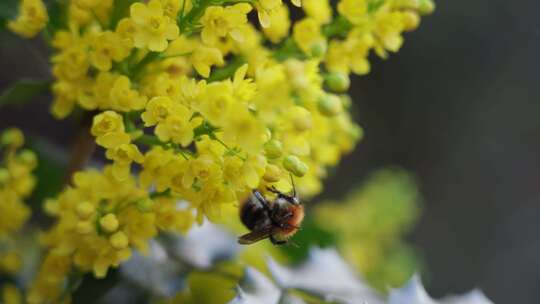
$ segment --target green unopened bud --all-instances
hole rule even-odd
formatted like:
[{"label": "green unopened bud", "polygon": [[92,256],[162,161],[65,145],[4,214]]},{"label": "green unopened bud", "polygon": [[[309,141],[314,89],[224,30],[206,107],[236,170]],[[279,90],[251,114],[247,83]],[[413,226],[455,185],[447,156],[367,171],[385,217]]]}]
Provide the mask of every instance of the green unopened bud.
[{"label": "green unopened bud", "polygon": [[435,9],[435,5],[433,1],[431,0],[419,0],[418,11],[420,14],[425,15],[433,13],[433,12]]},{"label": "green unopened bud", "polygon": [[283,151],[282,143],[277,140],[273,139],[269,141],[264,145],[265,155],[266,153],[267,158],[271,159],[275,159],[281,157],[282,155],[282,149]]},{"label": "green unopened bud", "polygon": [[305,175],[309,169],[307,165],[303,162],[296,156],[292,155],[288,155],[290,156],[285,157],[283,161],[283,164],[284,168],[293,174],[298,177],[301,177]]},{"label": "green unopened bud", "polygon": [[11,128],[11,129],[6,130],[2,135],[0,140],[1,144],[11,146],[17,148],[17,147],[21,147],[24,143],[24,136],[20,129],[15,128]]},{"label": "green unopened bud", "polygon": [[362,127],[361,127],[357,125],[354,125],[349,129],[349,133],[352,138],[356,141],[358,141],[362,139],[364,135],[364,131],[363,131]]},{"label": "green unopened bud", "polygon": [[341,93],[345,92],[349,89],[350,85],[350,81],[349,77],[346,73],[336,72],[337,73],[332,73],[326,76],[325,81],[326,86],[331,90],[334,92]]},{"label": "green unopened bud", "polygon": [[26,165],[31,167],[35,167],[37,164],[37,158],[34,152],[33,151],[24,149],[19,155],[19,158],[21,162],[22,162]]},{"label": "green unopened bud", "polygon": [[153,210],[154,202],[154,201],[148,198],[149,199],[144,199],[136,203],[137,209],[142,212],[149,212]]},{"label": "green unopened bud", "polygon": [[327,49],[327,45],[326,41],[322,40],[315,42],[311,47],[311,55],[316,58],[320,58],[324,56],[326,53]]},{"label": "green unopened bud", "polygon": [[334,116],[338,114],[342,111],[343,107],[341,99],[337,96],[333,95],[328,95],[321,97],[318,102],[318,108],[321,113],[322,114],[326,116]]}]

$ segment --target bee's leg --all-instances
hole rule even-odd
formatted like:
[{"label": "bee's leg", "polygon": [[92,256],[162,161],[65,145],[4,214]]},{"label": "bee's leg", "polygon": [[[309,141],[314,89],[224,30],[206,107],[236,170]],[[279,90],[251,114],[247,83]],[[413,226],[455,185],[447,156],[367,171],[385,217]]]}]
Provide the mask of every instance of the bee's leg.
[{"label": "bee's leg", "polygon": [[287,243],[287,241],[285,240],[279,240],[281,241],[274,239],[274,238],[271,234],[270,237],[269,236],[271,242],[273,243],[271,244],[278,245],[283,245]]},{"label": "bee's leg", "polygon": [[268,202],[264,197],[258,190],[255,190],[252,192],[256,199],[261,203],[263,207],[266,211],[268,213],[272,212],[271,211],[270,206]]}]

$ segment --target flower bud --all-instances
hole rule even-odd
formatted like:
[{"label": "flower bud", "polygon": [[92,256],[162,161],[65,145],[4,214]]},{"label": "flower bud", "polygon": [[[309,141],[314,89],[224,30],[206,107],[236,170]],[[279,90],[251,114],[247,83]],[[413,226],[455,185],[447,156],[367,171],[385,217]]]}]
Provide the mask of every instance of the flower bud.
[{"label": "flower bud", "polygon": [[327,49],[327,45],[326,41],[322,40],[320,40],[316,42],[311,46],[311,55],[316,58],[320,58],[324,56],[326,53]]},{"label": "flower bud", "polygon": [[418,12],[423,15],[432,14],[435,9],[435,5],[433,1],[431,0],[419,0]]},{"label": "flower bud", "polygon": [[267,158],[271,159],[275,159],[281,157],[282,155],[282,149],[283,151],[282,143],[277,140],[273,139],[264,144],[264,150]]},{"label": "flower bud", "polygon": [[18,157],[21,162],[30,167],[35,167],[37,164],[37,158],[34,152],[26,149],[21,151]]},{"label": "flower bud", "polygon": [[109,241],[112,247],[117,250],[121,250],[127,248],[129,243],[129,242],[128,238],[124,232],[120,231],[115,233],[109,238]]},{"label": "flower bud", "polygon": [[336,72],[334,73],[330,73],[330,74],[326,76],[325,81],[326,87],[327,85],[329,89],[334,92],[341,93],[345,92],[349,89],[350,85],[350,81],[349,77],[346,73]]},{"label": "flower bud", "polygon": [[119,226],[119,223],[117,218],[114,214],[110,213],[103,217],[99,220],[100,225],[106,232],[111,233],[117,230]]},{"label": "flower bud", "polygon": [[283,164],[284,168],[293,174],[298,177],[302,177],[306,174],[308,170],[308,166],[303,162],[296,156],[292,155],[288,155],[290,156],[285,157],[283,161]]},{"label": "flower bud", "polygon": [[322,114],[326,116],[334,116],[338,114],[342,111],[343,107],[341,99],[337,96],[333,95],[327,95],[320,98],[318,104],[318,108],[321,114]]},{"label": "flower bud", "polygon": [[77,233],[82,234],[87,234],[91,233],[94,229],[93,223],[90,221],[79,221],[78,223],[77,221],[76,229]]},{"label": "flower bud", "polygon": [[280,180],[281,176],[281,169],[277,166],[272,164],[268,164],[266,168],[265,173],[263,177],[264,180],[268,182],[276,182]]},{"label": "flower bud", "polygon": [[7,130],[2,134],[0,141],[1,144],[11,146],[16,148],[21,147],[24,143],[24,136],[21,130],[20,130],[16,128],[11,128]]},{"label": "flower bud", "polygon": [[78,214],[79,218],[85,220],[90,218],[93,214],[95,210],[94,206],[91,203],[87,202],[83,202],[79,204],[78,204],[76,208],[77,216]]}]

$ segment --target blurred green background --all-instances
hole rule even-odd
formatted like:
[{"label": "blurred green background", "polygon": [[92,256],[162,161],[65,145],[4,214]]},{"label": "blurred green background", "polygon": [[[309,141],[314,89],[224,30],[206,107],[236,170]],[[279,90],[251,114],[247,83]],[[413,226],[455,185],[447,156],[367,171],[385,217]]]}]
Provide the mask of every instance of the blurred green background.
[{"label": "blurred green background", "polygon": [[[477,285],[496,303],[540,303],[540,290],[536,288],[540,272],[540,240],[537,236],[540,226],[540,169],[540,121],[537,117],[540,110],[537,76],[540,65],[540,28],[536,20],[539,3],[533,0],[515,1],[496,0],[488,1],[454,0],[437,2],[436,14],[423,19],[418,31],[406,35],[406,43],[402,50],[385,62],[374,58],[371,75],[353,78],[352,96],[354,100],[356,120],[365,128],[365,139],[352,155],[347,156],[328,180],[326,191],[317,201],[342,198],[378,168],[389,166],[399,166],[413,173],[418,181],[423,199],[423,209],[419,224],[410,236],[410,240],[418,249],[425,266],[425,285],[434,298],[450,293],[462,293]],[[68,147],[75,130],[73,121],[56,122],[47,112],[49,96],[24,109],[4,108],[0,109],[0,129],[16,124],[35,139],[52,138],[53,145],[40,145],[41,151],[53,156],[53,163],[65,163],[66,153],[61,147]],[[6,33],[0,33],[0,89],[22,77],[48,77],[46,48],[40,41],[26,42]],[[49,179],[59,179],[63,177],[48,174]]]}]

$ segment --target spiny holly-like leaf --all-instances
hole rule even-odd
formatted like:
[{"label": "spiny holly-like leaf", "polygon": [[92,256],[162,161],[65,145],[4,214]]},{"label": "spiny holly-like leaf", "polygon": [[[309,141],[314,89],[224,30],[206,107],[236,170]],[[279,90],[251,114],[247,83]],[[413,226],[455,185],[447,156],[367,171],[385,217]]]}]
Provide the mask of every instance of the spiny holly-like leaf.
[{"label": "spiny holly-like leaf", "polygon": [[180,265],[170,260],[168,255],[164,248],[156,241],[151,241],[149,253],[145,255],[135,252],[130,260],[123,264],[120,269],[122,274],[131,282],[150,292],[155,295],[164,296],[173,296],[183,285],[179,275],[181,269]]},{"label": "spiny holly-like leaf", "polygon": [[391,290],[388,301],[389,304],[494,304],[490,300],[485,297],[481,292],[476,290],[464,295],[448,297],[439,301],[434,300],[429,296],[421,282],[419,275],[414,275],[407,284],[400,288]]},{"label": "spiny holly-like leaf", "polygon": [[238,295],[228,304],[305,304],[305,302],[299,298],[284,292],[269,279],[261,273],[253,268],[247,267],[244,272],[244,276],[237,289]]},{"label": "spiny holly-like leaf", "polygon": [[218,261],[230,259],[234,257],[240,249],[236,241],[236,237],[226,231],[222,228],[209,222],[205,222],[202,226],[192,228],[186,237],[178,236],[170,236],[168,242],[167,246],[171,255],[177,260],[181,261],[190,266],[201,269],[209,268]]},{"label": "spiny holly-like leaf", "polygon": [[50,81],[42,80],[20,80],[14,84],[3,92],[0,96],[0,107],[10,104],[11,105],[22,105],[28,102],[33,98],[48,91],[50,87]]},{"label": "spiny holly-like leaf", "polygon": [[451,296],[447,297],[440,301],[441,303],[442,304],[493,304],[493,302],[486,297],[480,290],[474,290],[466,294],[459,296]]},{"label": "spiny holly-like leaf", "polygon": [[280,265],[271,259],[268,262],[268,267],[277,285],[284,289],[298,289],[310,294],[315,295],[327,301],[349,304],[362,304],[366,303],[373,304],[383,303],[382,298],[374,291],[365,284],[363,280],[354,273],[351,266],[341,259],[337,252],[333,249],[328,249],[312,248],[307,261],[298,267],[290,269]]}]

